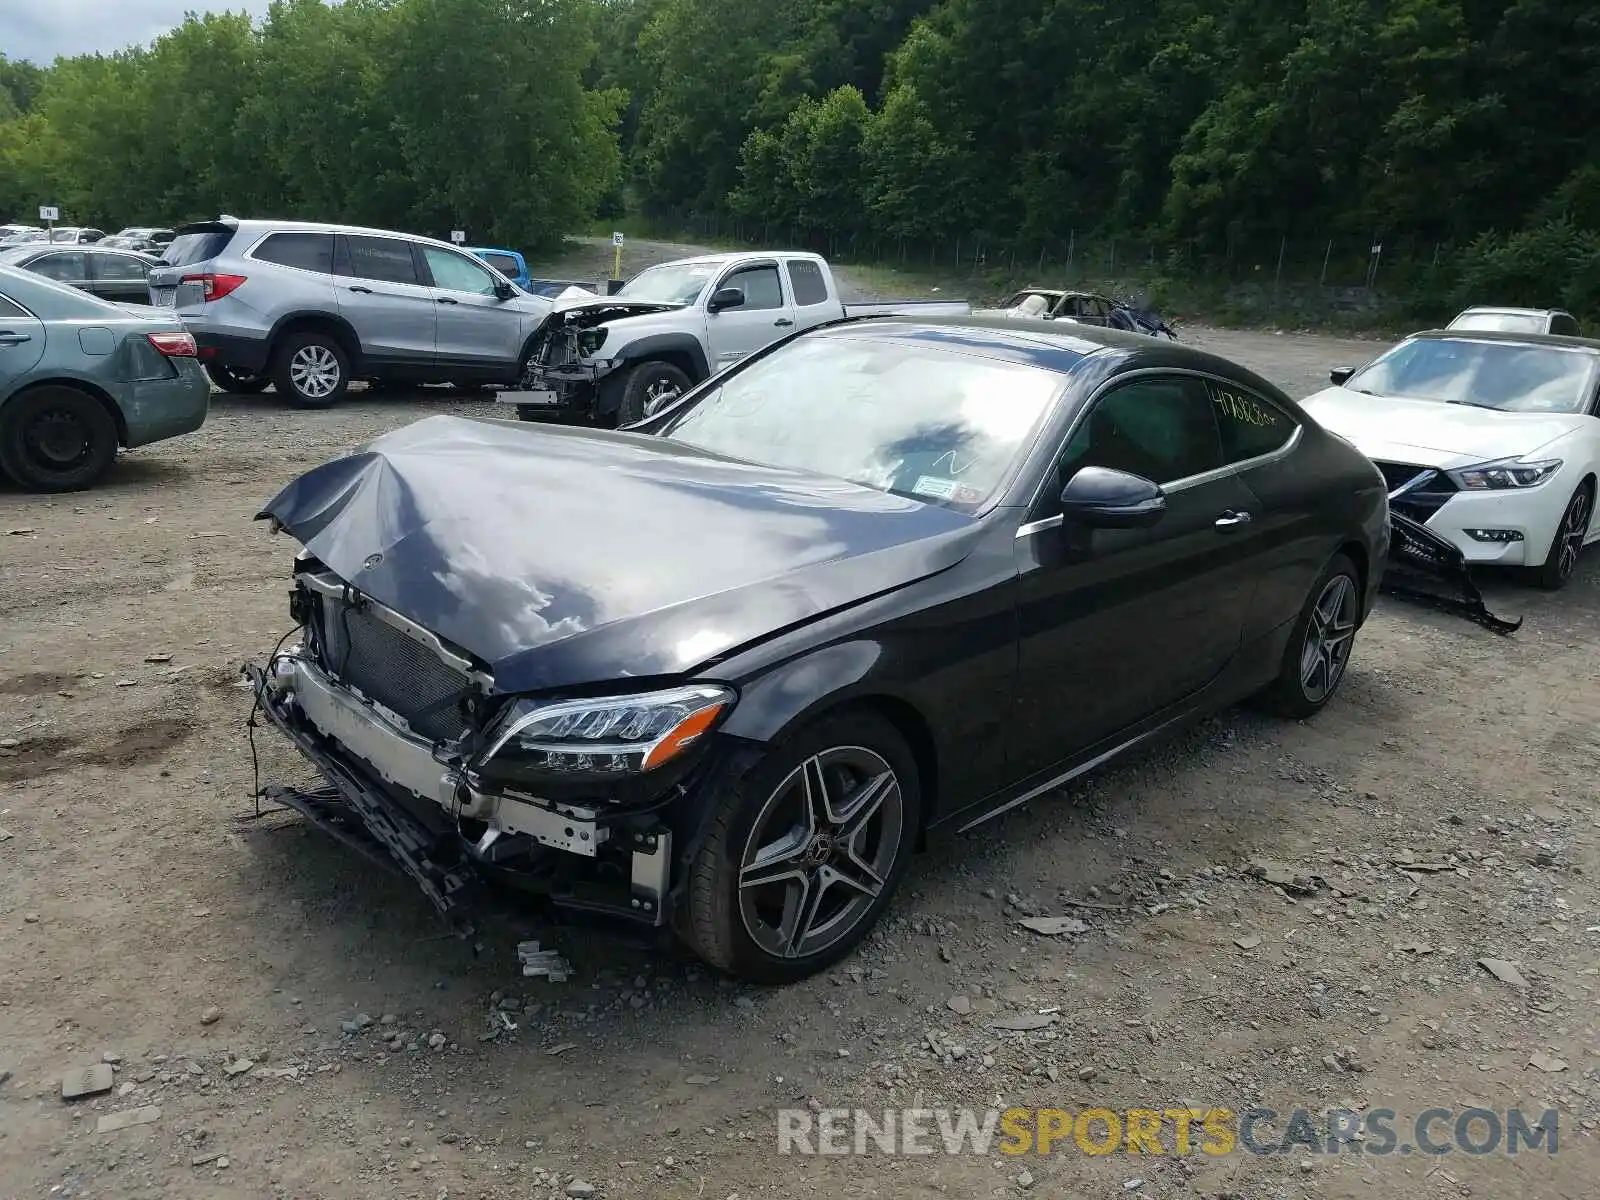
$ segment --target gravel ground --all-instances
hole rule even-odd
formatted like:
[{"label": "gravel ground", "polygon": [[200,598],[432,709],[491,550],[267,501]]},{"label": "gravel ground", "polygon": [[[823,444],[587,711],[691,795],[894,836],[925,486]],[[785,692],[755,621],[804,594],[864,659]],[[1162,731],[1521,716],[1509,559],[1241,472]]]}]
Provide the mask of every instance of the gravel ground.
[{"label": "gravel ground", "polygon": [[[200,434],[127,455],[98,491],[55,499],[0,495],[0,1197],[742,1197],[1265,1197],[1592,1196],[1600,1084],[1596,653],[1600,555],[1557,597],[1494,581],[1491,603],[1528,621],[1509,639],[1437,613],[1385,603],[1362,635],[1342,697],[1314,722],[1282,724],[1237,711],[920,859],[881,931],[838,973],[777,992],[731,986],[671,954],[573,928],[551,934],[577,971],[565,984],[519,978],[508,947],[492,942],[479,957],[443,932],[419,895],[280,812],[251,820],[252,762],[236,668],[282,635],[291,545],[251,521],[258,505],[303,468],[430,412],[486,412],[483,400],[439,389],[402,397],[356,396],[332,413],[293,413],[272,398],[220,398]],[[1558,1153],[1086,1155],[1067,1141],[1049,1155],[779,1156],[776,1109],[968,1105],[1241,1110],[1260,1104],[1276,1110],[1395,1109],[1397,1131],[1429,1107],[1557,1110]],[[1185,338],[1235,357],[1303,395],[1335,364],[1370,357],[1372,343],[1187,328]],[[305,779],[296,758],[267,733],[258,737],[263,777]],[[63,1076],[110,1063],[110,1091],[64,1102]],[[1043,937],[1017,925],[1025,915],[1076,916],[1083,931]],[[543,269],[577,276],[604,253],[596,246]],[[631,268],[684,248],[632,245]],[[1482,957],[1516,964],[1510,984],[1478,965]]]}]

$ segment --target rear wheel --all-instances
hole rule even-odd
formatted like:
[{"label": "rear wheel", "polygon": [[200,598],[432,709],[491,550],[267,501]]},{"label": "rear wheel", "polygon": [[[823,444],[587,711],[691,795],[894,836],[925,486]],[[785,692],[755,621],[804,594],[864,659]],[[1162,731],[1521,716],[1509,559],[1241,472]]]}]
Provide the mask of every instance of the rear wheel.
[{"label": "rear wheel", "polygon": [[266,389],[272,382],[269,375],[249,372],[221,364],[212,363],[205,366],[205,371],[212,382],[227,392],[235,394],[258,394]]},{"label": "rear wheel", "polygon": [[1544,563],[1533,570],[1534,580],[1539,587],[1552,591],[1561,589],[1569,582],[1575,572],[1593,514],[1594,496],[1594,484],[1586,480],[1575,490],[1564,512]]},{"label": "rear wheel", "polygon": [[642,420],[652,412],[673,402],[691,387],[690,379],[680,368],[663,361],[647,361],[631,369],[623,386],[617,414],[617,425],[626,426]]},{"label": "rear wheel", "polygon": [[858,711],[825,718],[777,744],[749,769],[713,784],[716,807],[706,839],[692,865],[680,930],[692,949],[713,966],[752,982],[779,983],[807,977],[841,960],[866,936],[885,908],[907,864],[920,818],[920,789],[915,760],[895,727],[875,713]]},{"label": "rear wheel", "polygon": [[23,487],[42,492],[64,492],[86,489],[103,478],[115,459],[118,440],[116,422],[99,399],[77,389],[65,387],[40,387],[17,396],[0,408],[0,466]]},{"label": "rear wheel", "polygon": [[349,385],[349,367],[347,357],[338,342],[324,334],[305,330],[288,334],[280,345],[274,367],[274,382],[277,390],[294,408],[321,409],[331,407],[342,399]]},{"label": "rear wheel", "polygon": [[1303,719],[1320,711],[1334,696],[1345,676],[1362,608],[1360,576],[1354,564],[1344,554],[1335,555],[1313,587],[1285,648],[1278,678],[1257,697],[1261,707],[1280,716]]}]

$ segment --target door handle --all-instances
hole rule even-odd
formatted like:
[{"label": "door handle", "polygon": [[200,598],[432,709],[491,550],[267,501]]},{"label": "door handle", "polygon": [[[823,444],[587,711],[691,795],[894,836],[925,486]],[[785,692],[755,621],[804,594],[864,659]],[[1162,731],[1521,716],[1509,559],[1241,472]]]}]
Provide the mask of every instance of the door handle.
[{"label": "door handle", "polygon": [[1253,519],[1251,514],[1247,511],[1241,510],[1227,510],[1214,521],[1214,529],[1226,532],[1248,524]]},{"label": "door handle", "polygon": [[372,294],[372,290],[366,287],[357,285],[351,285],[348,290],[358,293],[365,294]]},{"label": "door handle", "polygon": [[774,326],[779,327],[786,327],[794,325],[794,321],[786,318],[775,320]]},{"label": "door handle", "polygon": [[452,298],[444,297],[436,297],[436,304],[456,305],[460,302]]},{"label": "door handle", "polygon": [[32,340],[30,334],[22,334],[7,330],[0,330],[0,345],[15,345]]}]

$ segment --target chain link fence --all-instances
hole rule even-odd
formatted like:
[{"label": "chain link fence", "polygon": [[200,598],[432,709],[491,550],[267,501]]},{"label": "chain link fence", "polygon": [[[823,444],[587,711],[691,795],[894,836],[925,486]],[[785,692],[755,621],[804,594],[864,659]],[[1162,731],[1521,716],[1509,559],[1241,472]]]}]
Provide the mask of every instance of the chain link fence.
[{"label": "chain link fence", "polygon": [[1385,310],[1426,308],[1438,298],[1439,281],[1449,276],[1455,246],[1406,237],[1328,235],[1313,231],[1207,250],[1195,242],[1171,242],[1070,231],[1063,237],[1031,241],[978,231],[938,240],[810,233],[793,227],[724,217],[695,217],[659,223],[676,237],[716,244],[812,250],[842,264],[890,268],[940,277],[993,293],[1023,285],[1096,287],[1107,290],[1193,298],[1266,315],[1324,315],[1342,312],[1370,317]]}]

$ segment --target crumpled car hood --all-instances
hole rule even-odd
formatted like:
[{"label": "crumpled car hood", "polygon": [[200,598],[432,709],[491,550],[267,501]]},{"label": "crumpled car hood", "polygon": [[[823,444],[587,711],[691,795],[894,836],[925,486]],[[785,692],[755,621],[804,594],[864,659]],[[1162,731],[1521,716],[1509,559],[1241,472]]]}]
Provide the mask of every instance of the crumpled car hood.
[{"label": "crumpled car hood", "polygon": [[257,514],[274,519],[347,583],[473,654],[489,666],[501,692],[537,691],[626,678],[680,675],[757,640],[953,566],[966,556],[980,528],[975,520],[953,511],[836,479],[731,460],[655,436],[435,415],[382,437],[355,453],[317,467],[290,483]]}]

